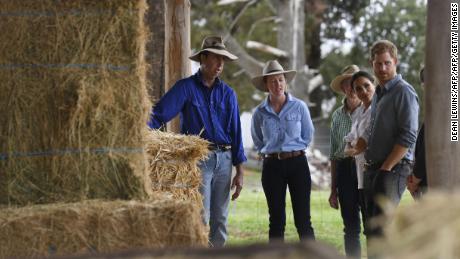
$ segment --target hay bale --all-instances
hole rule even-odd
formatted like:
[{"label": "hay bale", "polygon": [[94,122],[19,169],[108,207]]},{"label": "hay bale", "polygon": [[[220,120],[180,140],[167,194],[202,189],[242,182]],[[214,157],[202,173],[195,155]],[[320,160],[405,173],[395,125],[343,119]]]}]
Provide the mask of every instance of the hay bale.
[{"label": "hay bale", "polygon": [[202,199],[199,190],[201,183],[201,174],[197,165],[199,161],[207,158],[209,142],[197,136],[189,136],[163,132],[156,130],[148,131],[146,148],[148,156],[150,176],[153,192],[164,192],[171,193],[174,198],[180,200],[188,200],[193,202],[198,206],[202,207]]},{"label": "hay bale", "polygon": [[420,201],[406,206],[402,206],[396,210],[394,219],[385,230],[385,240],[375,240],[372,245],[376,252],[380,254],[382,258],[414,259],[459,258],[460,252],[460,193],[435,193],[431,192]]},{"label": "hay bale", "polygon": [[52,254],[60,255],[93,252],[111,252],[129,249],[177,247],[204,247],[207,243],[207,238],[200,214],[200,209],[189,202],[170,200],[166,199],[154,202],[122,201],[103,201],[95,200],[69,204],[57,204],[37,205],[19,208],[8,208],[0,211],[0,257],[21,257],[44,256]]},{"label": "hay bale", "polygon": [[76,0],[69,1],[63,0],[0,0],[0,83],[0,109],[4,111],[0,117],[0,204],[16,204],[21,205],[37,203],[68,202],[97,198],[118,199],[145,198],[151,192],[146,169],[146,156],[143,147],[143,133],[151,105],[148,99],[144,56],[147,33],[143,21],[146,5],[145,0],[112,0],[108,1]]}]

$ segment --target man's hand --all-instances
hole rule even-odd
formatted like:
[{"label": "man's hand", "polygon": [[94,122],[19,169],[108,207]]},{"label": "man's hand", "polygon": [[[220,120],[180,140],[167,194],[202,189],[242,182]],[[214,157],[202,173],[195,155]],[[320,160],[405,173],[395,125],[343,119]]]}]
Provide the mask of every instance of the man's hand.
[{"label": "man's hand", "polygon": [[413,175],[409,175],[407,179],[407,188],[412,195],[413,197],[415,193],[416,194],[419,189],[419,185],[421,181],[422,180]]},{"label": "man's hand", "polygon": [[329,204],[331,208],[337,209],[339,208],[339,204],[338,199],[337,192],[336,190],[332,190],[329,197]]},{"label": "man's hand", "polygon": [[244,171],[243,170],[241,164],[236,166],[236,173],[232,181],[231,188],[232,190],[235,189],[234,193],[233,193],[231,198],[232,200],[236,200],[239,196],[243,186]]}]

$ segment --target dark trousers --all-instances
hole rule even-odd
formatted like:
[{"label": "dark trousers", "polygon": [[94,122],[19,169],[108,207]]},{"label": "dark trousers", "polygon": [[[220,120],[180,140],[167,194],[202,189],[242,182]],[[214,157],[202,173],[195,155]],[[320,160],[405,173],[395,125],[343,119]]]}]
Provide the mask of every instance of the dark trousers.
[{"label": "dark trousers", "polygon": [[360,258],[361,256],[360,234],[361,230],[360,207],[360,197],[357,184],[356,162],[351,157],[336,161],[337,188],[341,214],[344,226],[344,244],[346,255],[349,257]]},{"label": "dark trousers", "polygon": [[311,182],[309,167],[305,155],[301,155],[296,157],[283,160],[279,160],[275,158],[265,158],[263,163],[262,178],[262,184],[268,205],[269,213],[269,241],[284,241],[284,235],[286,220],[285,205],[286,207],[286,187],[289,186],[289,192],[290,192],[295,225],[300,239],[315,238],[311,222],[310,211],[310,204]]}]

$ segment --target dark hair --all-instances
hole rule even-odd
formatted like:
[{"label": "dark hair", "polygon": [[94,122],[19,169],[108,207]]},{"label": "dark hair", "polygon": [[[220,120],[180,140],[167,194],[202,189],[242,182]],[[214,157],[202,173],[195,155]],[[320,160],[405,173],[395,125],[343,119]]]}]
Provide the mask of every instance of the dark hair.
[{"label": "dark hair", "polygon": [[372,82],[370,83],[374,83],[375,79],[374,78],[371,74],[365,71],[361,70],[361,71],[356,72],[352,75],[350,85],[352,86],[353,90],[354,88],[353,84],[355,80],[356,80],[360,77],[364,77],[368,79]]},{"label": "dark hair", "polygon": [[424,79],[425,75],[424,77],[425,71],[424,73],[425,70],[423,66],[421,70],[420,69],[419,77],[421,82],[424,83]]}]

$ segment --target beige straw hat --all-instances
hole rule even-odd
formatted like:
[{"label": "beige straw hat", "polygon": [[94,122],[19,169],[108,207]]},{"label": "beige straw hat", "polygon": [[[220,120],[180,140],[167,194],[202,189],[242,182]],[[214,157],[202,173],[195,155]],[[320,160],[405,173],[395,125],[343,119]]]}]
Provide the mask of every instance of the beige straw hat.
[{"label": "beige straw hat", "polygon": [[268,61],[263,69],[262,75],[258,76],[255,77],[251,80],[255,87],[260,90],[266,92],[268,92],[268,90],[264,83],[263,78],[270,75],[284,74],[286,81],[286,83],[289,83],[294,78],[296,74],[296,70],[289,70],[285,71],[282,66],[281,66],[277,60],[270,60],[272,61]]},{"label": "beige straw hat", "polygon": [[340,94],[344,94],[341,88],[341,83],[344,79],[351,78],[353,74],[359,71],[360,70],[359,67],[353,64],[353,65],[346,66],[346,67],[342,69],[341,74],[336,77],[331,83],[330,87],[331,87],[333,91]]}]

